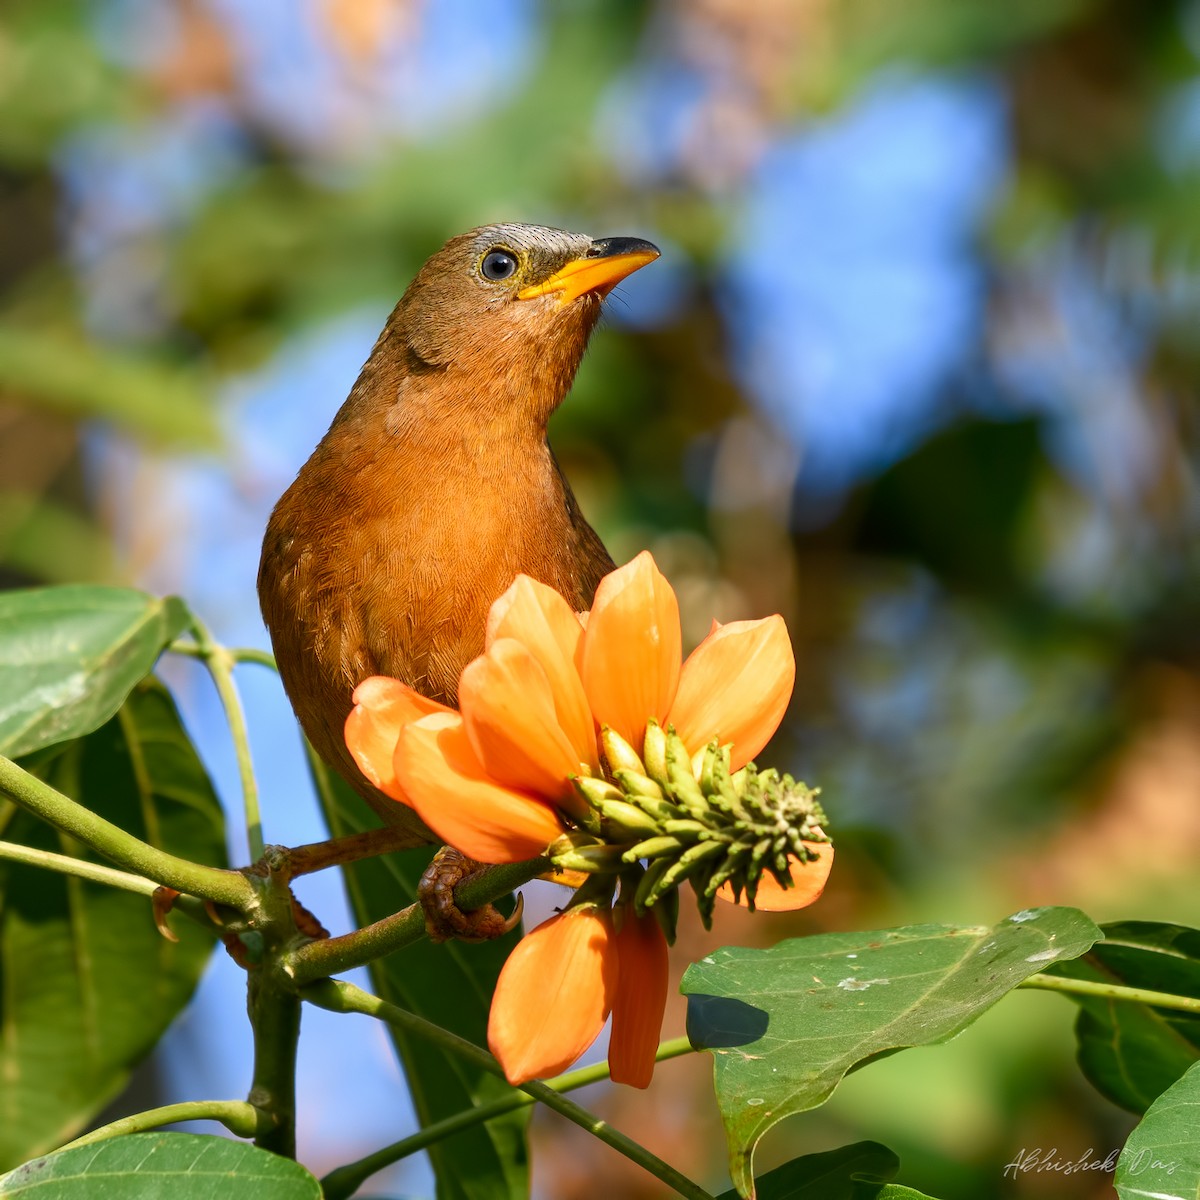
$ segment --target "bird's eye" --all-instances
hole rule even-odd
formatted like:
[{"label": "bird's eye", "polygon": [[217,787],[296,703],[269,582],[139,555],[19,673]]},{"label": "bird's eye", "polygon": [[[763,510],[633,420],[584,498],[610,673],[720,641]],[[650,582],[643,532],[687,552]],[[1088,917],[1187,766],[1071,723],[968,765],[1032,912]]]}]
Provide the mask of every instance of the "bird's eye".
[{"label": "bird's eye", "polygon": [[514,255],[504,250],[497,249],[488,252],[483,258],[480,264],[480,270],[485,279],[492,281],[503,281],[509,279],[516,272],[518,264]]}]

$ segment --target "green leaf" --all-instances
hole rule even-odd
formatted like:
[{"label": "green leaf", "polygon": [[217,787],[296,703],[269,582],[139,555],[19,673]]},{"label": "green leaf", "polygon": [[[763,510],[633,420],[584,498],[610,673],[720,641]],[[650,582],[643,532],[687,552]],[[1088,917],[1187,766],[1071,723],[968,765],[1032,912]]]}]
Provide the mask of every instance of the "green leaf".
[{"label": "green leaf", "polygon": [[146,1200],[211,1200],[218,1196],[223,1200],[320,1200],[319,1182],[298,1163],[246,1144],[220,1137],[171,1132],[132,1134],[68,1150],[29,1162],[0,1178],[0,1197],[45,1200]]},{"label": "green leaf", "polygon": [[1133,1131],[1119,1157],[1114,1182],[1120,1200],[1196,1200],[1200,1195],[1200,1077],[1200,1064],[1196,1064],[1151,1104],[1143,1119]]},{"label": "green leaf", "polygon": [[134,685],[150,673],[161,651],[187,626],[190,614],[178,597],[157,598],[132,589],[79,585],[0,592],[0,752],[12,758],[93,731],[114,715]]},{"label": "green leaf", "polygon": [[823,1104],[848,1070],[868,1059],[902,1048],[947,1041],[1023,980],[1045,968],[1051,960],[1076,957],[1101,936],[1097,927],[1081,912],[1066,907],[1023,911],[991,928],[923,925],[878,932],[835,934],[788,940],[768,950],[725,947],[688,968],[680,987],[688,997],[688,1033],[694,1045],[713,1052],[716,1091],[729,1144],[731,1176],[741,1195],[752,1195],[752,1158],[757,1142],[778,1120]]},{"label": "green leaf", "polygon": [[[497,976],[520,933],[480,944],[453,941],[437,945],[424,939],[371,965],[372,984],[379,995],[480,1045],[486,1045],[487,1016]],[[530,1192],[525,1134],[531,1111],[526,1108],[455,1135],[428,1148],[436,1177],[438,1200],[499,1200],[503,1197],[525,1197]],[[399,1054],[422,1126],[512,1093],[513,1089],[494,1076],[479,1071],[418,1038],[407,1036],[389,1025],[388,1031]],[[428,846],[354,863],[343,870],[355,918],[363,925],[393,913],[415,901],[417,883],[430,858]],[[339,836],[374,827],[375,821],[363,801],[338,777],[331,775],[323,806],[332,835]]]},{"label": "green leaf", "polygon": [[[169,942],[158,933],[146,898],[32,866],[0,861],[0,1080],[0,1170],[72,1138],[125,1084],[133,1067],[144,1058],[192,995],[214,944],[210,933],[181,917],[171,920],[180,942]],[[166,690],[154,680],[139,683],[118,715],[89,736],[46,750],[22,765],[99,814],[157,847],[212,865],[224,865],[224,832],[220,805]],[[81,857],[96,858],[79,843],[8,802],[0,802],[0,835],[10,841]]]},{"label": "green leaf", "polygon": [[[1081,1007],[1076,1026],[1079,1065],[1088,1079],[1103,1095],[1122,1107],[1141,1113],[1200,1058],[1200,1016],[1141,1004],[1072,994],[1068,997]],[[1068,964],[1056,964],[1047,974],[1200,998],[1200,931],[1180,925],[1132,921],[1102,925],[1104,936],[1086,955]]]},{"label": "green leaf", "polygon": [[[932,1200],[923,1193],[889,1182],[899,1170],[899,1160],[893,1151],[878,1143],[864,1141],[829,1151],[804,1156],[791,1160],[756,1180],[756,1200]],[[716,1200],[737,1200],[737,1190],[732,1189],[719,1195]]]}]

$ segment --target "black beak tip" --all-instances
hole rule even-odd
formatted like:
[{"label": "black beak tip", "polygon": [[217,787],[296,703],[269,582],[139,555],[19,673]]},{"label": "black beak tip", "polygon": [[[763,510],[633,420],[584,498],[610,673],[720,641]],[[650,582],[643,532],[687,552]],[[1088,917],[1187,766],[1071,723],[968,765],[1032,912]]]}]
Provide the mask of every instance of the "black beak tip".
[{"label": "black beak tip", "polygon": [[655,245],[643,239],[628,237],[608,237],[594,240],[586,257],[611,257],[629,254],[649,254],[656,258],[662,253]]}]

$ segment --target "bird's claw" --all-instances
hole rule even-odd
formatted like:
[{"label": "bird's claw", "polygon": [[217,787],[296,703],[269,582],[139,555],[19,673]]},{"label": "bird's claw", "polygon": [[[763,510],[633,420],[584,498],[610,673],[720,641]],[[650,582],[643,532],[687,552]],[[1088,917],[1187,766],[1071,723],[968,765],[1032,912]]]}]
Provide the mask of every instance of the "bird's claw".
[{"label": "bird's claw", "polygon": [[427,934],[434,943],[454,939],[470,942],[481,942],[500,937],[509,932],[519,923],[523,910],[523,897],[518,895],[513,913],[506,918],[491,904],[465,912],[457,906],[454,893],[457,886],[485,865],[466,857],[451,847],[443,847],[435,855],[423,874],[417,888],[417,895],[423,909]]}]

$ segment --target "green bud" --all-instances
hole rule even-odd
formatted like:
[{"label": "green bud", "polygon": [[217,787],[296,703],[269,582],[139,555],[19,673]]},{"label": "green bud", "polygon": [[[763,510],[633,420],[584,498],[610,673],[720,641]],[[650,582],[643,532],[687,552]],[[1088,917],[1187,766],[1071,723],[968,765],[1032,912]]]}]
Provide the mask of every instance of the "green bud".
[{"label": "green bud", "polygon": [[708,813],[709,807],[692,771],[690,755],[680,738],[672,732],[667,739],[666,761],[669,783],[669,792],[672,799],[696,816],[703,817]]},{"label": "green bud", "polygon": [[711,798],[715,792],[722,792],[730,783],[730,747],[716,744],[715,737],[704,749],[700,764],[700,785],[705,795]]},{"label": "green bud", "polygon": [[678,889],[666,881],[666,877],[677,864],[677,860],[667,858],[653,861],[636,895],[642,899],[643,907],[648,910],[663,902],[665,896],[673,893],[677,895]]},{"label": "green bud", "polygon": [[618,770],[630,770],[644,775],[645,771],[642,761],[631,745],[618,733],[609,726],[603,726],[601,733],[601,745],[610,770],[613,774]]},{"label": "green bud", "polygon": [[553,860],[559,855],[580,848],[599,844],[595,837],[582,830],[572,830],[562,834],[547,848],[546,855]]},{"label": "green bud", "polygon": [[642,796],[660,801],[664,799],[664,793],[658,784],[652,779],[638,771],[629,770],[624,768],[613,769],[613,776],[626,796]]},{"label": "green bud", "polygon": [[623,800],[636,806],[659,823],[677,818],[684,812],[675,805],[664,799],[656,799],[650,796],[627,792],[622,795]]},{"label": "green bud", "polygon": [[748,869],[748,874],[756,878],[765,867],[766,861],[773,851],[774,839],[770,837],[765,837],[757,841],[752,848],[750,861]]},{"label": "green bud", "polygon": [[686,838],[690,843],[698,840],[705,834],[710,832],[709,826],[703,822],[693,819],[683,818],[681,819],[673,819],[663,822],[662,832],[681,838]]},{"label": "green bud", "polygon": [[620,790],[606,780],[594,776],[572,776],[572,782],[577,793],[593,808],[597,808],[606,800],[622,800],[622,794]]},{"label": "green bud", "polygon": [[688,848],[668,869],[663,875],[659,885],[661,889],[673,887],[685,879],[707,861],[725,852],[723,843],[710,841],[698,843]]},{"label": "green bud", "polygon": [[698,910],[705,928],[710,930],[717,891],[727,882],[731,882],[739,893],[741,888],[740,877],[740,870],[745,854],[749,852],[750,847],[744,843],[736,843],[728,847],[724,859],[714,865],[707,875],[699,873],[691,879],[691,884],[696,893]]},{"label": "green bud", "polygon": [[635,908],[639,915],[643,915],[648,908],[659,898],[655,893],[656,886],[664,873],[671,866],[671,858],[663,857],[651,861],[639,880],[634,899]]},{"label": "green bud", "polygon": [[706,749],[700,771],[700,787],[707,797],[712,807],[725,814],[741,814],[737,796],[731,784],[729,769],[730,759],[730,745],[720,746],[714,740]]},{"label": "green bud", "polygon": [[784,860],[785,865],[782,869],[778,867],[777,863],[772,865],[769,869],[770,874],[774,877],[780,888],[786,890],[794,886],[791,876],[789,866],[786,861],[786,856]]},{"label": "green bud", "polygon": [[638,839],[655,836],[662,831],[654,819],[640,808],[623,800],[603,800],[597,807],[607,833],[611,829],[622,840]]},{"label": "green bud", "polygon": [[556,867],[588,873],[615,873],[621,869],[622,861],[619,847],[593,844],[563,850],[550,856]]},{"label": "green bud", "polygon": [[674,945],[676,938],[676,933],[680,902],[678,888],[670,888],[650,907],[663,933],[668,945]]},{"label": "green bud", "polygon": [[600,845],[581,828],[556,842],[554,861],[562,866],[592,872],[588,884],[614,887],[620,874],[623,903],[632,903],[640,917],[653,910],[669,941],[674,939],[679,886],[690,882],[704,926],[711,927],[716,894],[725,884],[752,909],[763,873],[769,873],[783,886],[790,884],[790,858],[806,862],[818,857],[805,843],[829,840],[823,829],[825,817],[812,789],[771,768],[760,772],[752,762],[735,773],[730,770],[730,747],[712,741],[694,756],[674,731],[650,721],[643,745],[644,761],[613,729],[602,730],[606,770],[613,782],[585,778],[574,781],[576,789],[588,802],[587,821],[600,823],[610,844]]},{"label": "green bud", "polygon": [[669,779],[666,762],[667,733],[655,719],[648,722],[643,750],[643,757],[647,774],[662,787],[666,787]]},{"label": "green bud", "polygon": [[711,899],[722,885],[739,873],[744,858],[751,850],[750,844],[738,842],[727,847],[725,860],[715,868],[703,888],[704,896]]},{"label": "green bud", "polygon": [[683,849],[682,843],[676,838],[668,836],[656,836],[641,842],[625,852],[622,856],[623,862],[632,863],[644,858],[652,859],[665,855],[671,855],[676,854]]}]

